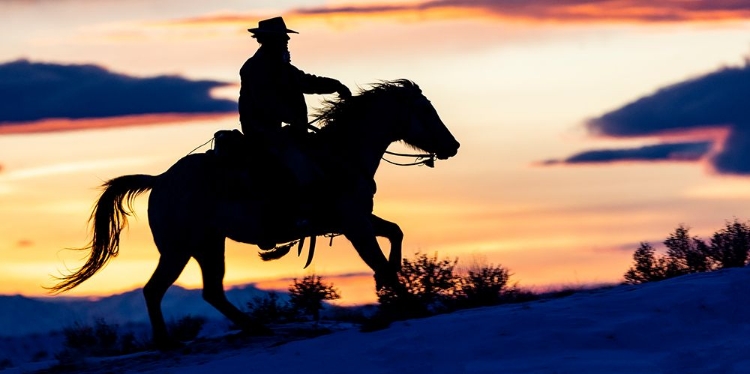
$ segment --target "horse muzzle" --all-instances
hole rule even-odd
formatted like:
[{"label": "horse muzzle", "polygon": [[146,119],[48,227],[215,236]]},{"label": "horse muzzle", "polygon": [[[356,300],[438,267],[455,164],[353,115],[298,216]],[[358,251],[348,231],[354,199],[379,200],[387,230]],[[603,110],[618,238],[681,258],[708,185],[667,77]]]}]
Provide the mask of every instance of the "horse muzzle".
[{"label": "horse muzzle", "polygon": [[456,155],[460,146],[461,145],[457,142],[454,143],[456,144],[447,149],[436,152],[435,153],[436,157],[440,160],[445,160]]}]

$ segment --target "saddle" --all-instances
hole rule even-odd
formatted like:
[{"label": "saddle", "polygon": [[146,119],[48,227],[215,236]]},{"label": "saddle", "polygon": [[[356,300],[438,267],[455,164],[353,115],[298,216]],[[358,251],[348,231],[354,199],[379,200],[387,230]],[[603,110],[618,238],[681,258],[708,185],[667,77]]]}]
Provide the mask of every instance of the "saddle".
[{"label": "saddle", "polygon": [[242,159],[246,153],[244,145],[246,144],[243,133],[236,129],[231,130],[219,130],[214,134],[213,143],[213,148],[207,152],[213,154],[222,160],[222,163],[230,165]]},{"label": "saddle", "polygon": [[[221,130],[215,133],[213,149],[207,152],[214,156],[216,188],[224,199],[242,203],[251,200],[260,201],[260,213],[269,233],[269,238],[274,238],[279,231],[288,232],[298,225],[300,219],[309,219],[316,218],[324,221],[330,218],[325,216],[331,213],[324,205],[344,193],[360,192],[363,206],[371,205],[376,188],[374,180],[370,178],[362,178],[360,174],[324,154],[307,154],[313,165],[320,168],[322,175],[319,180],[303,189],[282,160],[259,141],[255,142],[236,130]],[[298,232],[301,237],[308,236],[307,230],[303,229]],[[310,217],[312,210],[316,210],[315,217]]]},{"label": "saddle", "polygon": [[258,141],[253,142],[236,129],[234,130],[221,130],[215,133],[213,150],[207,151],[214,156],[214,177],[219,195],[227,200],[236,201],[240,203],[251,200],[259,202],[253,206],[260,207],[260,213],[271,232],[277,229],[287,230],[308,214],[315,202],[308,197],[317,191],[305,191],[281,160],[263,144]]},{"label": "saddle", "polygon": [[213,149],[208,152],[215,156],[216,164],[216,170],[219,175],[219,179],[230,179],[222,181],[228,189],[224,191],[226,198],[242,198],[252,193],[258,193],[275,195],[281,192],[292,192],[301,188],[295,185],[293,178],[285,171],[281,161],[270,152],[267,147],[259,142],[250,140],[238,130],[218,130],[214,135],[214,142]]}]

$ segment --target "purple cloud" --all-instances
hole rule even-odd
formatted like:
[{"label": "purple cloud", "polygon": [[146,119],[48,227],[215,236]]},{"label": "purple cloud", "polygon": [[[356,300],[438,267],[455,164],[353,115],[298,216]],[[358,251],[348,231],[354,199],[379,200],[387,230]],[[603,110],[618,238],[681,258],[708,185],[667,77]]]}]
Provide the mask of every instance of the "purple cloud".
[{"label": "purple cloud", "polygon": [[750,13],[750,0],[736,0],[694,1],[672,0],[657,1],[645,0],[548,0],[529,1],[507,0],[428,0],[420,2],[399,4],[375,2],[356,6],[326,6],[297,9],[291,14],[312,15],[334,15],[338,14],[361,15],[396,12],[440,10],[474,10],[479,14],[518,18],[580,21],[591,20],[622,20],[652,22],[718,19],[739,19],[747,17]]},{"label": "purple cloud", "polygon": [[566,163],[570,164],[593,163],[602,163],[624,161],[696,161],[701,159],[711,151],[711,142],[690,142],[688,143],[669,143],[645,146],[636,148],[616,149],[604,149],[587,151],[576,154],[560,161],[552,160],[545,162],[547,164]]},{"label": "purple cloud", "polygon": [[220,81],[200,80],[196,81],[174,76],[161,76],[142,78],[115,73],[95,65],[69,65],[31,62],[23,60],[0,64],[0,124],[12,122],[26,122],[52,118],[82,119],[87,118],[100,118],[130,115],[176,113],[182,114],[231,112],[236,110],[236,101],[211,98],[209,90],[228,84]]},{"label": "purple cloud", "polygon": [[[531,1],[509,0],[431,0],[394,2],[390,1],[376,0],[349,5],[324,5],[291,9],[282,15],[290,22],[295,18],[304,18],[328,20],[332,16],[340,16],[349,18],[379,16],[397,18],[404,15],[415,15],[422,20],[450,18],[517,19],[545,22],[673,22],[739,20],[750,18],[750,0],[698,0],[694,1],[676,0],[655,1],[651,0],[539,0]],[[167,24],[222,24],[243,25],[254,24],[266,15],[245,13],[243,14],[213,14],[170,21]]]},{"label": "purple cloud", "polygon": [[[714,170],[720,173],[750,175],[750,106],[747,101],[750,96],[750,63],[742,67],[724,68],[712,73],[669,86],[592,120],[587,123],[588,132],[596,135],[619,138],[648,137],[659,139],[670,136],[679,136],[683,139],[691,139],[693,143],[667,143],[641,148],[582,152],[559,162],[565,163],[592,162],[610,162],[624,160],[648,160],[652,159],[671,160],[698,160],[705,156]],[[675,154],[689,156],[686,158],[674,157]]]}]

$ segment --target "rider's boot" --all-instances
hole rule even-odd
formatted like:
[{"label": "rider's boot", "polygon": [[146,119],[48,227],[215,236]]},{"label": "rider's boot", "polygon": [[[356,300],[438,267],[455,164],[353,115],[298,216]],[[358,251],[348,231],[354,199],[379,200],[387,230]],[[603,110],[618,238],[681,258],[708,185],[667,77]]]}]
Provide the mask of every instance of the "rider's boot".
[{"label": "rider's boot", "polygon": [[305,232],[309,230],[312,223],[311,221],[314,214],[314,203],[315,197],[313,193],[313,183],[298,183],[300,187],[299,191],[296,192],[294,196],[294,205],[297,207],[294,222],[296,229]]}]

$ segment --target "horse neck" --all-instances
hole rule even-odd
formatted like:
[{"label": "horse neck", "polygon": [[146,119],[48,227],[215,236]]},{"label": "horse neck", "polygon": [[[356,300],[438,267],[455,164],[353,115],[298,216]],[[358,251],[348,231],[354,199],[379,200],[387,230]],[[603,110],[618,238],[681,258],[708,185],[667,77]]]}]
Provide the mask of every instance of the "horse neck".
[{"label": "horse neck", "polygon": [[382,157],[389,145],[393,142],[398,140],[391,129],[399,121],[391,116],[387,116],[382,113],[362,116],[362,120],[339,129],[342,133],[337,138],[342,139],[335,149],[341,159],[347,159],[352,167],[361,171],[363,175],[369,178],[373,178],[379,166]]},{"label": "horse neck", "polygon": [[[374,177],[383,156],[388,147],[396,139],[383,132],[373,131],[373,133],[368,135],[362,139],[363,143],[358,152],[361,159],[361,166],[368,177]],[[377,123],[372,123],[367,127],[370,129],[377,129]]]}]

